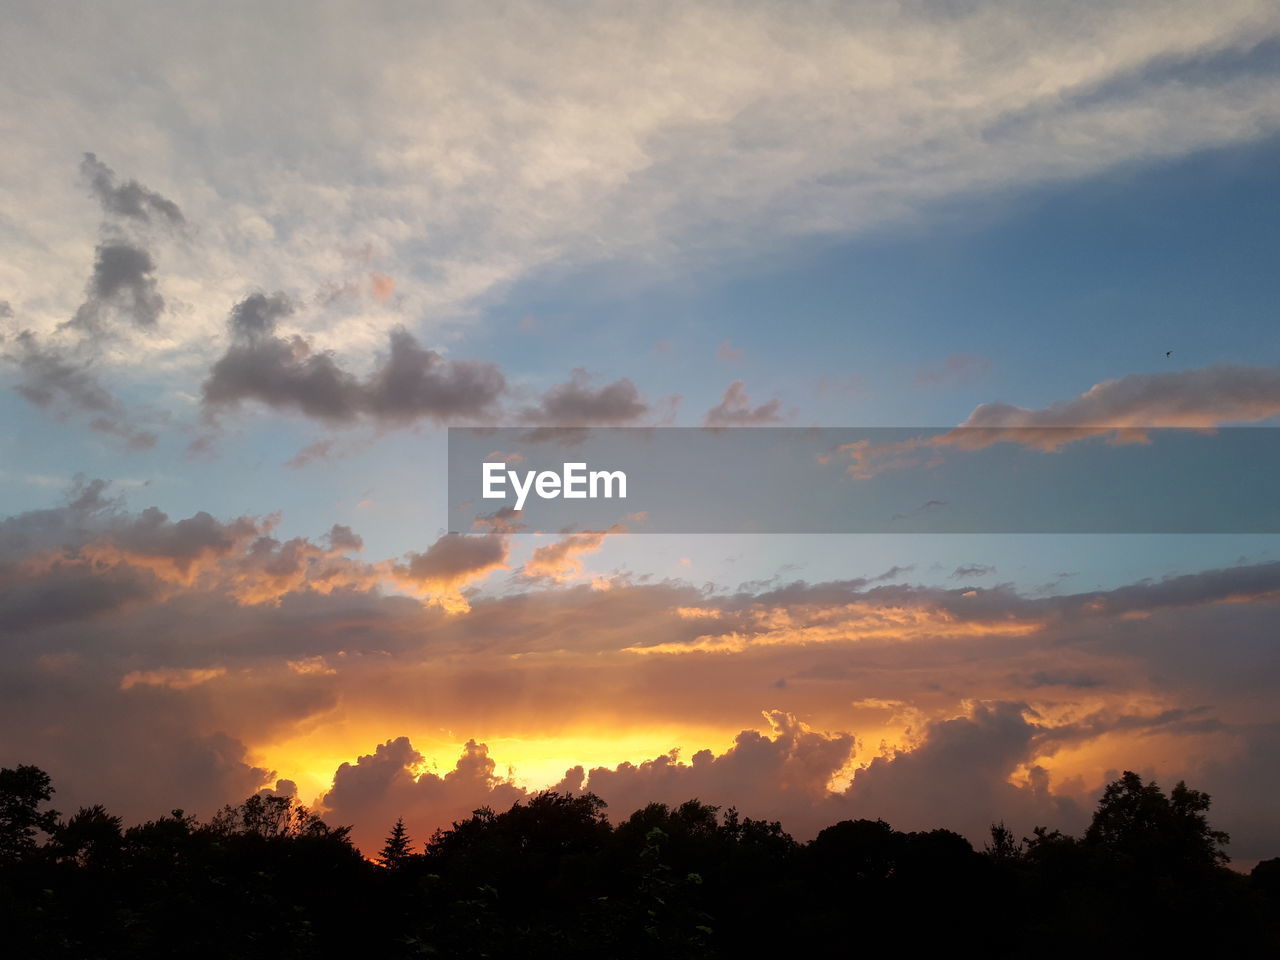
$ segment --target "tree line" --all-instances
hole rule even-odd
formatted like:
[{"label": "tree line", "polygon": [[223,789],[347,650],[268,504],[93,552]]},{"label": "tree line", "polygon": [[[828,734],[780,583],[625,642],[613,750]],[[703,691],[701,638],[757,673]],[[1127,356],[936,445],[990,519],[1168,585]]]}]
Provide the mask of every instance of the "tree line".
[{"label": "tree line", "polygon": [[0,769],[0,952],[15,958],[294,958],[372,956],[398,958],[746,958],[790,952],[843,958],[886,949],[910,955],[965,947],[991,957],[1058,957],[1100,950],[1105,955],[1254,956],[1280,949],[1280,858],[1261,862],[1247,875],[1227,868],[1226,835],[1208,824],[1209,796],[1179,783],[1169,792],[1131,772],[1108,784],[1083,836],[1038,827],[1023,839],[998,822],[982,850],[949,829],[902,832],[882,820],[847,820],[829,826],[807,843],[796,842],[778,822],[753,819],[694,800],[673,807],[653,802],[613,825],[593,794],[538,793],[500,812],[485,807],[416,844],[399,820],[374,858],[363,857],[344,827],[332,827],[291,797],[258,794],[203,821],[180,811],[130,828],[98,804],[64,819],[47,806],[54,796],[49,776],[34,765]]}]

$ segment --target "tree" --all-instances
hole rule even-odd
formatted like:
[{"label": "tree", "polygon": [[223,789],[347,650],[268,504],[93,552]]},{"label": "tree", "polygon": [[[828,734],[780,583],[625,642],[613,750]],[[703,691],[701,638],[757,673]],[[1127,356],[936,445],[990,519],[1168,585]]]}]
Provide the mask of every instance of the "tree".
[{"label": "tree", "polygon": [[1171,869],[1216,867],[1230,861],[1222,847],[1230,841],[1227,833],[1210,829],[1205,814],[1211,804],[1209,795],[1189,788],[1180,781],[1167,797],[1155,781],[1145,782],[1133,771],[1125,771],[1120,778],[1107,785],[1084,839],[1086,843],[1125,857],[1145,868]]},{"label": "tree", "polygon": [[226,806],[212,817],[207,828],[212,834],[226,836],[254,836],[266,839],[282,839],[312,836],[346,835],[348,828],[331,828],[317,816],[290,796],[256,794],[237,806]]},{"label": "tree", "polygon": [[99,867],[113,865],[120,853],[123,841],[122,824],[121,818],[109,814],[100,803],[89,807],[83,807],[68,821],[58,824],[53,834],[52,846],[59,860],[74,863],[82,867]]},{"label": "tree", "polygon": [[20,765],[15,768],[0,768],[0,863],[17,860],[35,848],[37,831],[52,834],[58,822],[58,812],[54,810],[39,811],[40,806],[50,800],[53,792],[49,775],[34,765]]},{"label": "tree", "polygon": [[398,818],[377,860],[380,865],[388,869],[396,869],[402,866],[411,853],[411,842],[404,824],[403,818]]},{"label": "tree", "polygon": [[1016,840],[1012,831],[1002,821],[998,823],[991,823],[990,830],[991,840],[984,848],[984,853],[994,861],[1003,862],[1015,861],[1022,858],[1024,851],[1024,846],[1022,842]]}]

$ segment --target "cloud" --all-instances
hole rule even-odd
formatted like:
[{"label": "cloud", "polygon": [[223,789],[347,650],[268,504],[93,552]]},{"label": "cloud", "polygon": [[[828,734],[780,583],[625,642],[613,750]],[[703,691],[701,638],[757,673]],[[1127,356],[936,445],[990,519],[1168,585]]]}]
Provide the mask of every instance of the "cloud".
[{"label": "cloud", "polygon": [[471,421],[489,419],[496,413],[496,405],[506,389],[506,380],[500,369],[491,362],[463,360],[447,360],[435,351],[423,349],[405,329],[395,329],[390,334],[389,353],[383,365],[374,372],[364,389],[367,408],[376,418],[405,423],[421,418],[443,421]]},{"label": "cloud", "polygon": [[497,775],[486,744],[468,741],[453,768],[442,775],[421,768],[426,758],[414,749],[408,737],[402,736],[378,745],[372,754],[360,756],[355,763],[343,763],[334,774],[332,786],[318,804],[323,813],[335,821],[358,825],[353,838],[368,855],[376,851],[389,827],[401,817],[417,843],[425,842],[435,830],[467,818],[474,810],[485,806],[502,811],[527,796],[527,791],[510,780]]},{"label": "cloud", "polygon": [[490,417],[507,384],[495,364],[476,361],[448,361],[435,352],[421,348],[411,334],[400,327],[390,332],[388,354],[364,382],[346,371],[331,352],[315,352],[307,339],[297,335],[287,338],[275,335],[280,321],[294,314],[294,305],[285,295],[254,293],[235,306],[228,321],[232,344],[212,368],[201,390],[205,409],[211,411],[253,400],[277,409],[291,409],[330,423],[352,422],[361,415],[400,425],[422,418],[437,420],[472,420]]},{"label": "cloud", "polygon": [[1099,383],[1077,397],[1034,410],[1005,403],[980,404],[960,426],[943,434],[879,443],[863,440],[842,446],[839,451],[851,461],[846,471],[853,477],[868,478],[888,470],[934,464],[948,449],[979,450],[1001,443],[1014,443],[1047,452],[1057,451],[1070,444],[1103,435],[1115,443],[1143,443],[1149,441],[1147,430],[1163,428],[1207,429],[1229,424],[1258,422],[1280,416],[1280,367],[1218,365],[1204,368],[1154,374],[1132,374]]},{"label": "cloud", "polygon": [[966,579],[994,574],[997,570],[994,566],[979,564],[971,564],[957,567],[949,576],[950,579]]},{"label": "cloud", "polygon": [[522,567],[521,572],[525,577],[546,579],[558,584],[583,573],[583,556],[598,552],[608,535],[627,532],[624,526],[616,525],[607,530],[585,531],[570,534],[550,544],[535,548]]},{"label": "cloud", "polygon": [[458,588],[474,581],[480,580],[496,570],[505,569],[509,550],[508,539],[504,534],[495,532],[486,534],[469,534],[450,533],[441,537],[425,552],[407,554],[403,561],[392,569],[400,582],[413,589],[424,592],[446,609],[463,613],[470,607]]},{"label": "cloud", "polygon": [[721,402],[707,412],[704,419],[704,425],[711,427],[740,426],[759,426],[771,423],[777,423],[783,420],[780,412],[781,402],[776,398],[752,408],[750,404],[751,398],[746,394],[744,382],[739,380],[731,383],[724,393]]},{"label": "cloud", "polygon": [[113,313],[143,328],[154,327],[165,308],[165,301],[159,292],[154,274],[155,265],[148,251],[126,240],[109,240],[97,245],[92,276],[86,286],[86,298],[69,323],[74,326],[90,330],[97,328],[105,315]]},{"label": "cloud", "polygon": [[591,376],[585,369],[574,369],[568,381],[550,388],[540,399],[537,405],[526,409],[521,416],[523,422],[558,427],[617,426],[635,423],[651,411],[650,404],[644,400],[633,382],[626,377],[594,389],[591,385]]},{"label": "cloud", "polygon": [[325,439],[316,441],[304,447],[283,465],[289,468],[294,469],[300,469],[314,462],[327,459],[335,446],[334,440]]},{"label": "cloud", "polygon": [[[112,365],[112,349],[127,341],[129,330],[154,331],[167,305],[157,286],[154,261],[142,238],[128,229],[130,219],[149,223],[152,212],[177,225],[183,220],[175,204],[133,182],[118,186],[113,173],[92,154],[85,154],[82,169],[108,215],[102,227],[104,238],[96,245],[93,268],[82,300],[71,318],[40,334],[28,327],[1,339],[4,359],[17,367],[20,376],[14,389],[28,401],[64,420],[80,414],[90,414],[87,425],[94,431],[121,440],[127,449],[152,448],[158,439],[154,432],[132,422],[137,419],[102,381],[99,370]],[[14,315],[6,302],[0,315],[9,320]],[[164,420],[151,413],[143,419]],[[125,322],[124,331],[116,321]]]},{"label": "cloud", "polygon": [[873,758],[865,768],[859,770],[835,805],[863,817],[884,817],[901,829],[930,829],[939,825],[980,840],[991,822],[1003,818],[1012,828],[1029,833],[1032,825],[1050,824],[1077,831],[1085,824],[1082,807],[1071,799],[1051,795],[1047,771],[1032,765],[1022,786],[1009,782],[1019,768],[1035,755],[1035,743],[1041,729],[1027,717],[1027,705],[1008,701],[974,704],[967,716],[930,721],[922,732],[922,742],[912,749]]},{"label": "cloud", "polygon": [[[172,351],[206,365],[226,304],[245,288],[286,288],[299,297],[356,277],[367,290],[371,268],[397,280],[395,296],[371,303],[363,322],[329,327],[315,349],[339,351],[361,370],[396,324],[426,316],[452,324],[543,269],[571,270],[603,260],[652,269],[697,272],[710,261],[750,259],[804,238],[865,234],[888,223],[921,222],[958,200],[1018,191],[1268,137],[1280,126],[1271,63],[1256,53],[1280,33],[1276,14],[1247,0],[1214,4],[1137,2],[1072,7],[979,2],[944,11],[930,4],[863,11],[754,2],[743,8],[704,3],[591,16],[538,2],[502,19],[472,9],[345,11],[301,25],[263,21],[238,43],[245,54],[233,72],[214,70],[214,43],[228,27],[217,11],[190,13],[151,3],[124,20],[93,10],[69,21],[34,16],[13,25],[13,43],[29,54],[0,63],[0,82],[32,93],[11,105],[12,122],[24,132],[0,178],[18,229],[0,249],[0,290],[25,280],[24,303],[39,305],[36,332],[74,312],[79,185],[51,183],[59,161],[90,135],[102,155],[125,157],[141,182],[169,182],[182,171],[184,216],[201,227],[189,251],[165,255],[165,281],[192,306],[170,343],[145,343],[147,354]],[[169,219],[153,191],[129,188],[92,161],[89,181],[117,219],[143,227]],[[153,122],[139,139],[136,104],[150,86],[165,92],[164,117],[197,117],[200,123]],[[361,251],[357,274],[334,278],[342,251]],[[334,57],[333,49],[378,50],[378,70],[360,56]],[[469,82],[479,58],[491,65],[486,84]],[[714,49],[686,41],[692,35],[724,38]]]},{"label": "cloud", "polygon": [[154,432],[132,424],[124,406],[98,378],[91,359],[80,360],[62,349],[42,343],[30,330],[22,330],[12,338],[3,357],[18,368],[19,378],[13,389],[30,403],[64,419],[83,414],[92,415],[88,426],[97,432],[117,437],[130,449],[147,449],[155,445],[158,438]]},{"label": "cloud", "polygon": [[[1265,420],[1280,415],[1280,367],[1220,365],[1197,369],[1153,374],[1132,374],[1097,384],[1078,397],[1035,410],[1001,403],[979,405],[961,426],[992,429],[992,436],[1004,437],[1048,449],[1090,434],[1120,431],[1131,428],[1187,427],[1198,428]],[[1007,435],[996,432],[1001,428],[1010,428]]]},{"label": "cloud", "polygon": [[128,218],[150,223],[153,216],[174,226],[185,224],[184,218],[177,204],[159,194],[144,187],[134,179],[122,184],[117,182],[114,172],[92,153],[85,153],[81,165],[81,172],[88,179],[94,194],[103,206],[104,212],[111,216]]},{"label": "cloud", "polygon": [[293,304],[282,294],[266,295],[255,292],[232,309],[228,324],[232,341],[226,353],[213,365],[202,389],[202,399],[207,410],[236,405],[245,400],[256,400],[276,409],[292,409],[326,421],[350,421],[360,410],[361,390],[355,378],[341,369],[330,353],[313,353],[307,341],[298,336],[286,339],[274,335],[278,321],[294,312]]},{"label": "cloud", "polygon": [[32,404],[43,407],[54,407],[63,404],[72,409],[103,412],[115,412],[119,405],[114,396],[94,376],[89,365],[72,363],[60,352],[42,346],[31,331],[21,331],[14,339],[18,350],[8,356],[19,366],[21,378],[14,390]]},{"label": "cloud", "polygon": [[[374,840],[399,815],[415,809],[419,836],[468,804],[508,805],[524,790],[496,773],[508,763],[552,786],[565,768],[583,767],[561,783],[601,791],[616,816],[650,800],[734,803],[751,816],[779,817],[798,834],[850,816],[882,816],[903,829],[949,825],[979,840],[989,820],[1070,827],[1112,770],[1126,765],[1212,790],[1240,850],[1273,851],[1280,837],[1264,813],[1270,787],[1248,776],[1274,742],[1275,675],[1271,639],[1280,593],[1280,563],[1250,564],[1058,596],[1023,595],[1009,586],[967,589],[887,582],[902,570],[854,580],[718,590],[679,581],[616,580],[610,590],[513,578],[479,591],[480,578],[510,562],[502,535],[449,536],[401,561],[358,561],[359,534],[340,525],[315,538],[277,538],[270,518],[170,517],[158,510],[126,511],[101,482],[83,482],[58,506],[0,520],[1,764],[38,761],[56,774],[61,796],[108,803],[127,816],[153,816],[179,802],[196,811],[236,800],[281,777],[296,781],[308,802],[318,794]],[[424,774],[426,743],[446,743],[457,772]],[[341,784],[327,780],[346,761]]]}]

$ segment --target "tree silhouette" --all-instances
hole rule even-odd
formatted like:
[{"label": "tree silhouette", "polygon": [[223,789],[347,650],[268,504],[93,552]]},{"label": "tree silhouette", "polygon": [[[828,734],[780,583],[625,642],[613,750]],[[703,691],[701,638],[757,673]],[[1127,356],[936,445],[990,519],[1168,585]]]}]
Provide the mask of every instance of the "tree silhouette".
[{"label": "tree silhouette", "polygon": [[335,833],[346,834],[350,828],[331,829],[317,816],[290,796],[256,794],[237,806],[226,806],[211,819],[207,828],[217,835],[249,835],[267,839],[307,836],[323,836]]},{"label": "tree silhouette", "polygon": [[101,804],[90,807],[83,807],[65,823],[58,824],[52,832],[51,845],[56,858],[72,862],[82,867],[105,868],[114,865],[120,856],[123,844],[122,818],[110,815]]},{"label": "tree silhouette", "polygon": [[290,960],[350,956],[642,960],[657,956],[691,960],[840,952],[936,955],[970,939],[988,957],[1104,955],[1280,956],[1280,859],[1260,862],[1248,877],[1223,868],[1226,835],[1208,825],[1209,796],[1179,783],[1168,795],[1130,771],[1106,787],[1083,837],[1040,826],[1022,843],[998,820],[982,853],[949,829],[902,832],[883,820],[846,820],[825,828],[809,843],[796,843],[776,821],[753,820],[699,801],[648,804],[612,826],[600,799],[590,794],[537,793],[500,812],[485,807],[433,835],[424,853],[414,853],[403,820],[397,820],[374,863],[353,848],[346,827],[331,827],[292,798],[259,793],[203,822],[181,811],[127,829],[100,805],[84,807],[63,823],[45,807],[53,792],[47,776],[35,766],[0,770],[0,828],[6,843],[0,865],[0,941],[7,956],[76,960],[148,960],[172,957]]},{"label": "tree silhouette", "polygon": [[39,811],[40,806],[51,799],[53,792],[49,775],[34,765],[21,765],[15,768],[0,768],[0,862],[15,860],[35,848],[37,832],[51,833],[56,827],[59,814],[54,810]]},{"label": "tree silhouette", "polygon": [[1025,851],[1024,844],[1016,839],[1013,833],[1001,820],[999,823],[992,823],[990,827],[990,840],[984,847],[984,853],[995,862],[1015,861],[1021,858]]},{"label": "tree silhouette", "polygon": [[1126,770],[1121,777],[1107,785],[1084,838],[1085,842],[1129,859],[1141,867],[1153,869],[1201,869],[1225,864],[1230,859],[1222,848],[1230,841],[1227,833],[1210,829],[1205,815],[1210,805],[1210,797],[1179,782],[1167,797],[1154,781],[1144,783],[1140,775]]},{"label": "tree silhouette", "polygon": [[403,818],[399,818],[393,827],[377,859],[378,863],[385,868],[392,869],[399,869],[411,854],[411,842],[404,824]]}]

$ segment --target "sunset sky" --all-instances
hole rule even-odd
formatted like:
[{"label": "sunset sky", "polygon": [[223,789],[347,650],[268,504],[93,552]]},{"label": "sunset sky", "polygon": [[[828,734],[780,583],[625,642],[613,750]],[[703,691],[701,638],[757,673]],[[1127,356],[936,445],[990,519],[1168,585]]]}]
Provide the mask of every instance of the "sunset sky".
[{"label": "sunset sky", "polygon": [[[459,530],[445,500],[447,427],[1275,427],[1280,419],[1280,8],[1266,2],[917,3],[4,3],[0,48],[0,498],[0,765],[35,763],[52,774],[59,810],[99,801],[132,822],[180,808],[203,815],[264,788],[295,793],[370,850],[401,815],[416,840],[485,804],[501,808],[542,787],[595,791],[621,816],[646,802],[697,799],[780,820],[799,838],[844,817],[882,817],[901,829],[949,826],[979,841],[991,821],[1081,829],[1105,782],[1125,769],[1206,790],[1239,862],[1280,855],[1280,547],[1274,534],[651,534],[637,518],[576,533],[499,523]],[[1045,469],[1074,470],[1107,434],[1060,447],[1027,446]]]}]

